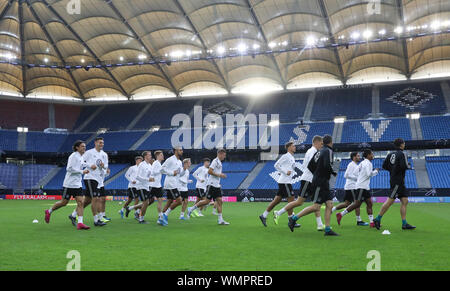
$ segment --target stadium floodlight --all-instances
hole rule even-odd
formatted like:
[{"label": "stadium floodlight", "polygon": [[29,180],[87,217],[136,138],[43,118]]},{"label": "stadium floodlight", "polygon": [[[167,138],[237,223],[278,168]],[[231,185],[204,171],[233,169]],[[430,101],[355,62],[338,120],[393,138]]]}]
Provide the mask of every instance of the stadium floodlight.
[{"label": "stadium floodlight", "polygon": [[26,127],[17,127],[17,132],[23,133],[27,133],[28,132],[28,128]]},{"label": "stadium floodlight", "polygon": [[237,48],[240,53],[245,53],[247,51],[247,47],[244,43],[240,43],[242,44],[239,44]]},{"label": "stadium floodlight", "polygon": [[356,31],[352,33],[351,36],[352,39],[356,40],[360,37],[360,33]]},{"label": "stadium floodlight", "polygon": [[368,39],[373,35],[372,31],[368,30],[365,30],[363,33],[363,37],[366,39]]},{"label": "stadium floodlight", "polygon": [[254,44],[253,46],[253,50],[258,50],[260,47],[260,45],[258,44]]},{"label": "stadium floodlight", "polygon": [[410,113],[405,116],[409,119],[414,119],[412,120],[416,119],[420,119],[421,115],[420,113]]},{"label": "stadium floodlight", "polygon": [[402,26],[399,26],[395,28],[394,31],[395,33],[400,34],[402,33],[404,29],[403,28]]},{"label": "stadium floodlight", "polygon": [[48,58],[44,58],[44,62],[47,63],[48,63],[49,59]]},{"label": "stadium floodlight", "polygon": [[224,54],[226,50],[223,46],[219,46],[217,49],[217,53],[220,55]]},{"label": "stadium floodlight", "polygon": [[276,47],[278,45],[274,42],[270,42],[268,46],[272,49]]},{"label": "stadium floodlight", "polygon": [[124,61],[124,57],[122,56],[120,56],[119,59],[120,61]]},{"label": "stadium floodlight", "polygon": [[107,132],[107,129],[105,128],[100,128],[97,132],[97,134],[103,134]]},{"label": "stadium floodlight", "polygon": [[160,130],[160,126],[153,126],[150,130],[150,131],[155,132]]},{"label": "stadium floodlight", "polygon": [[438,20],[434,21],[433,21],[430,26],[431,29],[435,30],[440,28],[441,26],[441,22]]},{"label": "stadium floodlight", "polygon": [[144,54],[141,54],[138,56],[139,60],[143,60],[147,58],[148,57]]},{"label": "stadium floodlight", "polygon": [[381,29],[378,33],[380,34],[378,35],[385,35],[386,34],[386,30],[385,29]]},{"label": "stadium floodlight", "polygon": [[288,42],[286,41],[284,41],[280,44],[283,46],[287,46],[288,44]]},{"label": "stadium floodlight", "polygon": [[279,126],[280,123],[279,120],[272,120],[267,124],[271,127],[274,127]]},{"label": "stadium floodlight", "polygon": [[175,51],[170,54],[171,57],[175,58],[179,58],[183,56],[184,54],[183,52],[178,50],[179,51]]},{"label": "stadium floodlight", "polygon": [[81,59],[81,63],[85,63],[85,59]]},{"label": "stadium floodlight", "polygon": [[309,46],[314,46],[317,41],[317,39],[313,36],[308,36],[306,39],[306,45]]},{"label": "stadium floodlight", "polygon": [[344,116],[339,116],[334,118],[334,123],[339,124],[341,124],[345,122],[346,121],[346,117]]},{"label": "stadium floodlight", "polygon": [[185,54],[188,58],[189,57],[192,55],[192,51],[190,50],[186,50]]}]

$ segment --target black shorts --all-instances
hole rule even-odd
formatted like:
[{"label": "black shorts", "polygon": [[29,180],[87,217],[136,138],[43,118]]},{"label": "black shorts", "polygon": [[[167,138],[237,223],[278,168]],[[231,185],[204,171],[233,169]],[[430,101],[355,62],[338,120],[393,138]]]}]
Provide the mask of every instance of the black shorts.
[{"label": "black shorts", "polygon": [[102,187],[98,189],[99,197],[105,197],[106,195],[105,189],[106,188]]},{"label": "black shorts", "polygon": [[128,197],[132,199],[134,199],[138,198],[137,191],[137,189],[135,188],[128,188]]},{"label": "black shorts", "polygon": [[312,202],[317,204],[321,204],[325,203],[325,202],[333,199],[329,186],[329,182],[327,180],[326,183],[314,184],[313,182],[312,187],[313,191],[311,195],[310,195]]},{"label": "black shorts", "polygon": [[357,190],[356,191],[356,195],[355,200],[363,202],[364,201],[368,199],[371,199],[371,195],[369,190],[363,189],[359,189]]},{"label": "black shorts", "polygon": [[180,198],[180,191],[179,193],[178,189],[166,189],[167,199],[172,200],[176,200],[179,196]]},{"label": "black shorts", "polygon": [[100,192],[98,188],[98,183],[96,180],[90,179],[88,180],[84,180],[85,187],[85,191],[84,195],[86,196],[90,196],[91,198],[96,197],[100,197]]},{"label": "black shorts", "polygon": [[309,196],[312,193],[311,182],[307,181],[301,180],[300,191],[299,197],[301,197],[305,198]]},{"label": "black shorts", "polygon": [[139,196],[140,201],[145,201],[150,198],[150,193],[149,191],[144,189],[139,189],[141,190],[137,190],[138,198]]},{"label": "black shorts", "polygon": [[352,189],[350,190],[345,190],[344,202],[345,201],[354,202],[355,200],[355,196],[357,192],[356,192],[357,190]]},{"label": "black shorts", "polygon": [[403,184],[391,184],[390,192],[389,194],[389,198],[393,199],[398,198],[408,197],[405,185]]},{"label": "black shorts", "polygon": [[196,196],[199,198],[204,198],[206,196],[206,192],[205,190],[200,188],[196,188]]},{"label": "black shorts", "polygon": [[294,196],[292,185],[293,184],[278,184],[278,191],[276,195],[277,196],[279,196],[283,198],[286,198]]},{"label": "black shorts", "polygon": [[161,187],[157,188],[152,187],[150,193],[150,197],[162,198],[163,196],[163,192]]},{"label": "black shorts", "polygon": [[83,196],[83,192],[82,188],[65,188],[64,186],[63,190],[62,199],[70,200],[71,198],[72,197]]},{"label": "black shorts", "polygon": [[223,196],[221,188],[213,187],[215,186],[208,185],[206,191],[206,198],[209,200],[218,198]]},{"label": "black shorts", "polygon": [[183,201],[187,200],[189,196],[189,192],[187,191],[178,191],[180,192],[180,196],[181,196]]}]

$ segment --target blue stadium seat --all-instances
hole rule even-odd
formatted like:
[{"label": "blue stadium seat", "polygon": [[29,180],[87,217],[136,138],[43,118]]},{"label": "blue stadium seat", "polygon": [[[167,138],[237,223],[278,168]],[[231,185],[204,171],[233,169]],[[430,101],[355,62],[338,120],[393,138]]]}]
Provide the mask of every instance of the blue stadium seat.
[{"label": "blue stadium seat", "polygon": [[58,151],[66,140],[68,136],[67,134],[55,134],[39,132],[27,132],[26,149],[27,151],[38,152],[42,152],[53,153]]},{"label": "blue stadium seat", "polygon": [[25,190],[30,189],[31,189],[35,186],[39,186],[41,185],[37,185],[39,181],[47,175],[52,169],[56,168],[56,166],[54,165],[38,164],[28,164],[23,167],[22,186]]},{"label": "blue stadium seat", "polygon": [[[126,131],[122,132],[109,132],[99,135],[99,137],[103,137],[105,142],[104,151],[126,151],[130,149],[133,144],[137,142],[146,132],[142,131]],[[88,150],[89,149],[94,147],[94,140],[87,145]]]},{"label": "blue stadium seat", "polygon": [[17,150],[18,142],[18,132],[16,131],[12,131],[0,130],[0,150],[9,151],[15,151]]},{"label": "blue stadium seat", "polygon": [[426,166],[430,180],[431,186],[434,188],[450,188],[450,157],[426,157]]},{"label": "blue stadium seat", "polygon": [[[409,120],[405,118],[399,119],[374,120],[366,121],[348,121],[344,123],[342,138],[342,143],[350,143],[371,142],[378,141],[383,142],[388,141],[392,141],[396,138],[402,138],[405,140],[411,140],[411,128],[410,130]],[[367,129],[372,129],[373,136],[371,137],[363,124],[370,124]],[[387,128],[383,131],[378,131],[383,124]]]},{"label": "blue stadium seat", "polygon": [[450,139],[450,116],[438,116],[434,117],[421,117],[420,122],[421,126],[424,140],[446,139]]},{"label": "blue stadium seat", "polygon": [[18,180],[18,168],[16,165],[12,164],[8,164],[0,163],[0,184],[6,185],[7,189],[13,189],[17,186]]}]

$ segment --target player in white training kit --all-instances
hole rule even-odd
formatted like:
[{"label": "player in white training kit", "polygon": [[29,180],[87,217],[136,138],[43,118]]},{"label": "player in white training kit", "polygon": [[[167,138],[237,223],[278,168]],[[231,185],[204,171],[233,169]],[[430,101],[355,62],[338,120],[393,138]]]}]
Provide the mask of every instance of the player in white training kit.
[{"label": "player in white training kit", "polygon": [[[203,158],[203,166],[199,167],[193,174],[193,176],[197,181],[196,186],[197,202],[201,201],[206,199],[206,187],[208,176],[208,172],[210,164],[210,160],[209,158],[205,158],[204,160]],[[202,212],[202,210],[206,209],[207,205],[197,209],[197,210],[192,213],[192,216],[200,216],[200,217],[204,216]]]},{"label": "player in white training kit", "polygon": [[222,171],[222,162],[226,156],[226,151],[223,149],[219,149],[217,152],[217,156],[212,162],[210,166],[208,171],[209,177],[208,176],[206,195],[206,199],[198,202],[192,207],[188,208],[187,218],[189,219],[193,211],[206,205],[210,203],[211,199],[215,200],[217,204],[218,220],[218,225],[229,225],[229,223],[224,220],[222,214],[222,208],[223,204],[222,195],[223,197],[220,181],[221,178],[225,178],[227,177]]},{"label": "player in white training kit", "polygon": [[136,157],[135,158],[135,165],[130,167],[129,168],[125,174],[125,178],[129,181],[127,193],[128,194],[128,198],[124,205],[119,211],[122,219],[125,211],[129,205],[134,199],[135,202],[134,206],[139,204],[139,198],[137,194],[136,183],[137,185],[136,175],[137,177],[137,170],[139,165],[143,160],[142,156],[138,156]]},{"label": "player in white training kit", "polygon": [[372,198],[370,192],[370,182],[371,178],[377,175],[380,169],[373,170],[372,160],[374,159],[374,154],[370,149],[366,149],[363,154],[364,160],[358,165],[359,172],[356,184],[355,198],[354,202],[343,211],[336,214],[337,221],[339,225],[343,216],[344,216],[355,209],[361,206],[362,202],[366,202],[366,207],[370,222],[370,226],[374,227],[373,219]]},{"label": "player in white training kit", "polygon": [[150,191],[150,197],[154,197],[152,198],[157,201],[158,218],[162,218],[163,214],[162,209],[163,196],[163,192],[161,183],[162,175],[162,167],[161,163],[164,159],[164,155],[162,151],[155,151],[154,154],[156,160],[153,162],[152,167],[152,172],[151,176],[154,180],[154,181],[150,183],[151,190]]},{"label": "player in white training kit", "polygon": [[[360,161],[360,155],[356,152],[352,152],[350,156],[351,161],[348,165],[344,174],[346,181],[344,188],[345,192],[344,201],[332,209],[332,213],[336,211],[347,207],[353,203],[355,199],[356,193],[356,184],[358,177],[359,173],[359,169],[358,164]],[[369,224],[361,220],[360,213],[360,208],[356,208],[355,213],[357,220],[357,226],[365,226],[369,225]]]},{"label": "player in white training kit", "polygon": [[[151,177],[152,171],[151,158],[152,160],[151,151],[144,151],[142,155],[145,160],[139,165],[136,178],[137,182],[136,187],[138,191],[138,195],[141,202],[139,216],[138,220],[140,224],[148,224],[148,222],[144,220],[147,208],[153,198],[154,197],[150,197],[150,183],[154,181],[154,177]],[[127,213],[132,209],[129,206]],[[139,207],[135,207],[135,209]]]},{"label": "player in white training kit", "polygon": [[182,207],[179,220],[186,220],[185,215],[186,207],[187,209],[189,195],[188,188],[188,184],[194,182],[191,180],[189,180],[189,173],[190,175],[189,169],[191,166],[191,160],[188,158],[183,160],[183,174],[179,176],[179,182],[178,189],[180,193],[180,195],[182,199]]},{"label": "player in white training kit", "polygon": [[82,157],[86,150],[86,144],[82,141],[76,141],[73,146],[73,153],[69,156],[67,165],[65,178],[63,184],[63,191],[62,200],[56,203],[49,209],[45,211],[45,222],[49,223],[52,212],[56,211],[58,209],[67,205],[72,197],[73,196],[77,203],[76,211],[78,216],[78,222],[76,225],[78,230],[86,230],[91,228],[83,224],[83,214],[84,210],[83,203],[82,176],[84,174],[88,174],[89,171]]},{"label": "player in white training kit", "polygon": [[163,214],[162,218],[158,220],[158,224],[165,226],[169,225],[168,224],[168,217],[171,211],[177,207],[182,204],[182,199],[178,190],[179,178],[180,176],[184,175],[184,171],[183,166],[181,160],[180,160],[183,154],[183,150],[180,146],[174,149],[174,155],[169,158],[163,163],[162,168],[162,173],[166,175],[164,185],[164,189],[166,190],[167,198],[167,203],[163,210]]},{"label": "player in white training kit", "polygon": [[[107,220],[104,218],[105,214],[103,210],[102,200],[102,196],[105,196],[105,193],[99,189],[103,184],[104,177],[106,176],[108,169],[108,155],[103,151],[104,143],[104,139],[101,137],[97,137],[94,143],[95,147],[85,152],[83,156],[84,161],[87,165],[90,172],[84,176],[85,189],[84,208],[86,208],[92,202],[91,206],[94,219],[94,226],[102,226],[106,225]],[[73,211],[71,216],[72,222],[76,220],[77,211]]]},{"label": "player in white training kit", "polygon": [[[308,196],[312,194],[312,183],[313,175],[307,166],[316,153],[323,147],[323,140],[321,136],[314,136],[312,140],[312,147],[306,152],[304,160],[300,170],[304,173],[302,175],[300,178],[300,192],[298,196],[297,200],[293,201],[285,206],[285,207],[278,211],[274,211],[274,220],[275,224],[278,224],[279,217],[288,211],[290,217],[291,216],[293,209],[300,206],[304,204]],[[320,209],[315,212],[317,227],[317,231],[324,231],[324,226],[321,217]],[[298,227],[300,225],[295,225]]]}]

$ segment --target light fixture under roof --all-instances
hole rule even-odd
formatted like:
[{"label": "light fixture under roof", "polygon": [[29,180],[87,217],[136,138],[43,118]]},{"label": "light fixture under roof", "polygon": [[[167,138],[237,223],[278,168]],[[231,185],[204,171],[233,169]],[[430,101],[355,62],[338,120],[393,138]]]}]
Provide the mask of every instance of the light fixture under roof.
[{"label": "light fixture under roof", "polygon": [[363,32],[363,36],[365,39],[369,39],[372,35],[373,34],[371,30],[366,30]]},{"label": "light fixture under roof", "polygon": [[278,45],[274,42],[270,42],[268,46],[273,49],[274,48]]},{"label": "light fixture under roof", "polygon": [[219,46],[217,49],[217,53],[220,55],[224,54],[226,50],[223,46]]},{"label": "light fixture under roof", "polygon": [[403,27],[401,26],[399,26],[395,28],[394,31],[395,33],[400,34],[403,32]]},{"label": "light fixture under roof", "polygon": [[119,59],[120,61],[124,61],[124,57],[122,56],[120,56]]},{"label": "light fixture under roof", "polygon": [[140,54],[138,58],[141,60],[143,60],[147,58],[147,56],[143,54],[141,54],[141,56]]},{"label": "light fixture under roof", "polygon": [[385,35],[386,34],[386,30],[385,29],[381,29],[378,33],[380,34],[378,35]]},{"label": "light fixture under roof", "polygon": [[237,48],[240,53],[242,53],[246,52],[247,48],[248,47],[244,44],[242,43],[240,44],[239,44]]},{"label": "light fixture under roof", "polygon": [[258,44],[254,44],[253,47],[254,50],[258,50],[260,47],[260,45]]},{"label": "light fixture under roof", "polygon": [[306,45],[308,46],[312,46],[316,44],[317,40],[314,36],[308,36],[306,40]]},{"label": "light fixture under roof", "polygon": [[351,34],[351,38],[355,40],[358,39],[359,39],[360,35],[360,33],[356,31]]}]

